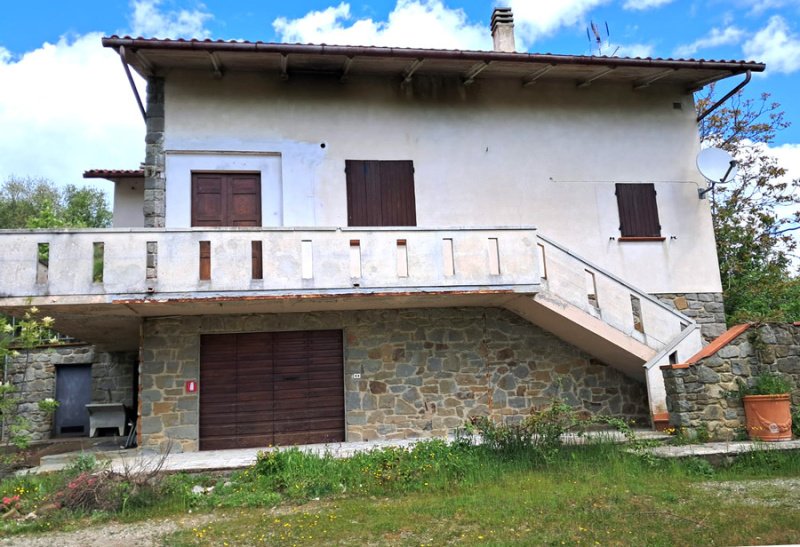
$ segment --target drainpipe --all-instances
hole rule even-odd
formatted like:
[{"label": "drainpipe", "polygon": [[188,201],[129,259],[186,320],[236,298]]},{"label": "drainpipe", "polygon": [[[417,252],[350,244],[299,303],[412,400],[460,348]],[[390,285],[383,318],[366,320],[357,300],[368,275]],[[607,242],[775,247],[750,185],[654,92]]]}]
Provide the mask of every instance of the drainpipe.
[{"label": "drainpipe", "polygon": [[697,117],[696,122],[699,123],[735,94],[750,82],[751,78],[751,70],[746,70],[745,79],[728,93]]}]

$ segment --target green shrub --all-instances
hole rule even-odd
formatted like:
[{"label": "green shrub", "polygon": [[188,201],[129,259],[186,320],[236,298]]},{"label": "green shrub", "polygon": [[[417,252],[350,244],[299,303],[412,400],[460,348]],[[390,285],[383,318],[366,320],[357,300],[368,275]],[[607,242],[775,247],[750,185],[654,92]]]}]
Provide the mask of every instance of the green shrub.
[{"label": "green shrub", "polygon": [[475,427],[482,437],[484,445],[489,449],[507,455],[526,453],[545,462],[551,460],[562,445],[564,434],[584,435],[588,430],[601,425],[610,427],[623,433],[629,440],[633,439],[632,429],[623,419],[606,416],[589,415],[585,412],[575,409],[563,401],[556,400],[549,406],[542,409],[532,411],[531,415],[519,424],[497,424],[487,417],[482,417],[475,420]]},{"label": "green shrub", "polygon": [[744,382],[739,379],[739,391],[741,396],[754,395],[777,395],[791,393],[792,389],[792,384],[779,374],[775,373],[764,372],[758,375],[755,382],[752,386],[746,386]]}]

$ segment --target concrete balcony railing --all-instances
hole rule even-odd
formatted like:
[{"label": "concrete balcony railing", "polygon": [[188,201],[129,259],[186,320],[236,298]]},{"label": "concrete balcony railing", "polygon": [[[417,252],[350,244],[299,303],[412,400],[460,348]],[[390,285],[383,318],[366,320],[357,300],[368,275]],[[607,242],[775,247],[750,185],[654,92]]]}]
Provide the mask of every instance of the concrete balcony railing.
[{"label": "concrete balcony railing", "polygon": [[0,306],[19,306],[28,301],[55,304],[108,303],[129,298],[186,298],[223,297],[229,294],[275,293],[280,294],[329,294],[363,292],[477,291],[502,287],[517,292],[535,292],[540,281],[534,228],[503,228],[428,229],[416,228],[313,228],[305,229],[235,228],[65,230],[55,231],[0,231]]}]

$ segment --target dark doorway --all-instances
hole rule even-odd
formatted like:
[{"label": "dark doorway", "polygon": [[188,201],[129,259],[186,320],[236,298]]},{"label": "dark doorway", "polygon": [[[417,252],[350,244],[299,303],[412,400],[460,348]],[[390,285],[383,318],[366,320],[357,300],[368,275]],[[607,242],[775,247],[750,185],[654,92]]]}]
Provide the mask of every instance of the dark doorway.
[{"label": "dark doorway", "polygon": [[73,435],[88,435],[89,429],[89,415],[85,406],[91,402],[91,365],[66,365],[56,367],[56,399],[59,403],[54,419],[55,427],[56,436]]}]

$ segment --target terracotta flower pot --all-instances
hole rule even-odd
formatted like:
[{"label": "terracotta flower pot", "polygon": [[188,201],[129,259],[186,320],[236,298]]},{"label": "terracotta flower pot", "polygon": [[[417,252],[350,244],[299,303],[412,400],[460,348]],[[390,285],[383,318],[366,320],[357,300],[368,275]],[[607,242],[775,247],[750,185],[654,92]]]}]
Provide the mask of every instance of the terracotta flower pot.
[{"label": "terracotta flower pot", "polygon": [[792,440],[792,423],[789,394],[780,394],[778,395],[748,395],[743,397],[745,411],[747,432],[752,440],[775,441]]}]

